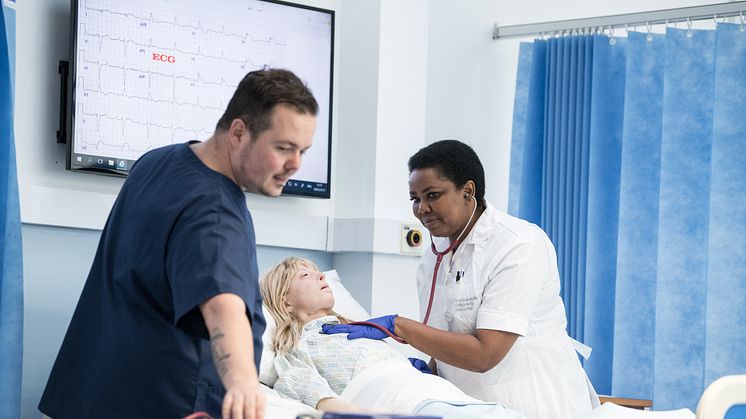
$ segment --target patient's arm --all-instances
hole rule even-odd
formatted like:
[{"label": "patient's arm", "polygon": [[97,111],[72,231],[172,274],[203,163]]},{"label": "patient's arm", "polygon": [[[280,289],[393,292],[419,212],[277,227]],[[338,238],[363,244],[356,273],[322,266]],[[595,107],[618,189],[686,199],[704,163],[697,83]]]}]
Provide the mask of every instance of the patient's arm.
[{"label": "patient's arm", "polygon": [[325,398],[320,400],[316,406],[316,409],[320,411],[335,412],[370,412],[366,410],[348,403],[338,398],[330,397],[332,398]]},{"label": "patient's arm", "polygon": [[398,316],[395,321],[395,333],[406,340],[413,347],[439,360],[460,368],[476,372],[485,372],[497,365],[507,354],[517,339],[519,335],[513,333],[494,330],[478,329],[472,334],[450,332],[430,327],[413,320]]}]

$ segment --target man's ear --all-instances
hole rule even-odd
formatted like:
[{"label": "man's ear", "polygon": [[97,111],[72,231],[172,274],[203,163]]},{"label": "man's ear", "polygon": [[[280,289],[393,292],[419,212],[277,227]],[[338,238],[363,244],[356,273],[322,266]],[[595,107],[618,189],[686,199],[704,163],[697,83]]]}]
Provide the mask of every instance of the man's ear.
[{"label": "man's ear", "polygon": [[244,121],[239,118],[235,118],[231,123],[228,129],[228,135],[231,146],[235,147],[239,146],[244,134],[248,134],[248,128],[244,122]]}]

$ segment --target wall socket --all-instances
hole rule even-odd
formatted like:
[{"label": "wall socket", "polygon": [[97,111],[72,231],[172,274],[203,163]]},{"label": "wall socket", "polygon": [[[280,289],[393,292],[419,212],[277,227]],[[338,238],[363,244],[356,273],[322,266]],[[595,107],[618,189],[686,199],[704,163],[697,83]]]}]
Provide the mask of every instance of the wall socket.
[{"label": "wall socket", "polygon": [[400,238],[400,249],[402,254],[417,255],[421,255],[424,247],[424,239],[423,228],[416,224],[401,223]]}]

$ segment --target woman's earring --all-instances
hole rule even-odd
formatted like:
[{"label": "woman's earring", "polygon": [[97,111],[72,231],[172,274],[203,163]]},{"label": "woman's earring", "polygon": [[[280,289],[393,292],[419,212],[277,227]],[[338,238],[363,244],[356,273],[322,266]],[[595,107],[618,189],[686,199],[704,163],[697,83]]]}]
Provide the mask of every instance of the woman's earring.
[{"label": "woman's earring", "polygon": [[468,193],[464,193],[464,198],[468,198],[466,199],[470,198],[470,194]]}]

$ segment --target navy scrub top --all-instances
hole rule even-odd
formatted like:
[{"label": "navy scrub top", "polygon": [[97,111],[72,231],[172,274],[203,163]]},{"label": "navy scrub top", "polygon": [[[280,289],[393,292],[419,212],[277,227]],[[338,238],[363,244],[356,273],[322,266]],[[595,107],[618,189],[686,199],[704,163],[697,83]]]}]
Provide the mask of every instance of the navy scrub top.
[{"label": "navy scrub top", "polygon": [[107,220],[92,267],[40,402],[40,410],[54,419],[109,418],[180,418],[201,410],[219,418],[224,390],[211,358],[208,333],[198,306],[219,293],[234,293],[245,301],[253,333],[254,360],[258,370],[262,347],[261,337],[265,327],[259,290],[254,229],[242,190],[228,178],[207,168],[185,143],[150,151],[138,161],[124,185]]}]

